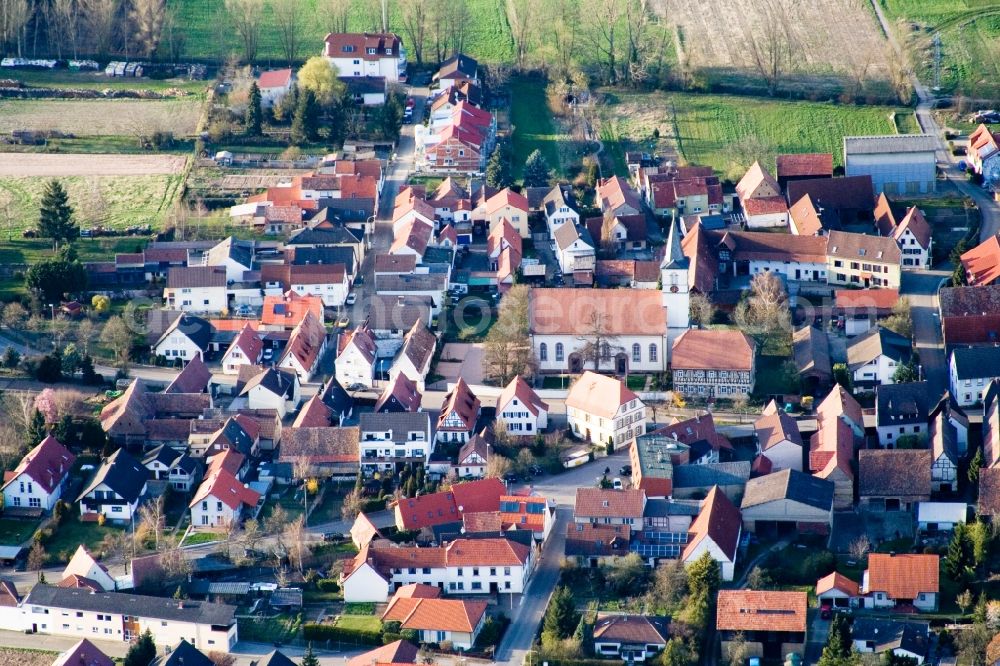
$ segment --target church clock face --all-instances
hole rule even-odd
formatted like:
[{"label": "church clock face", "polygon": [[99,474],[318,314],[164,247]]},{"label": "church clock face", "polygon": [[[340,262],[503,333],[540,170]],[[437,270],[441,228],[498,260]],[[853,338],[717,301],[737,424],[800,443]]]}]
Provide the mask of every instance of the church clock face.
[{"label": "church clock face", "polygon": [[672,293],[676,293],[680,290],[679,289],[677,285],[672,285],[670,288],[670,292]]}]

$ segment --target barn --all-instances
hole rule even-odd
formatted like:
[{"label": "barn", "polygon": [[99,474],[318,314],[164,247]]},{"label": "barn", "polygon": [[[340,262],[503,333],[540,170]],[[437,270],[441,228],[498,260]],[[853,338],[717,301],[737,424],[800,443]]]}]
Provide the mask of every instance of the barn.
[{"label": "barn", "polygon": [[793,469],[785,470],[748,480],[741,506],[741,510],[745,529],[758,535],[781,536],[802,533],[828,534],[831,525],[834,493],[834,483]]}]

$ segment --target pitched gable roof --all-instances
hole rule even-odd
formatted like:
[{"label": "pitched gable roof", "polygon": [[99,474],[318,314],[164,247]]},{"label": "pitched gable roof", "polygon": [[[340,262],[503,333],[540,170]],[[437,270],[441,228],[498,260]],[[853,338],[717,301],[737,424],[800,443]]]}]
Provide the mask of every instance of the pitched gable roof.
[{"label": "pitched gable roof", "polygon": [[213,330],[211,324],[205,319],[184,313],[177,317],[152,346],[157,346],[175,332],[182,333],[203,352],[207,351],[212,337]]},{"label": "pitched gable roof", "polygon": [[798,154],[780,154],[776,156],[776,174],[779,179],[792,177],[815,176],[824,176],[831,177],[833,173],[833,155],[829,153],[802,153]]},{"label": "pitched gable roof", "polygon": [[859,428],[864,429],[864,420],[862,408],[855,398],[843,387],[837,383],[816,409],[820,422],[830,416],[847,419]]},{"label": "pitched gable roof", "polygon": [[645,491],[637,489],[620,490],[597,488],[576,488],[574,515],[577,517],[642,518],[645,501]]},{"label": "pitched gable roof", "polygon": [[437,338],[425,325],[422,319],[418,319],[404,337],[404,341],[400,354],[409,360],[413,367],[419,371],[426,367],[435,353],[437,342]]},{"label": "pitched gable roof", "polygon": [[260,494],[241,482],[235,475],[224,469],[216,469],[201,483],[188,506],[193,507],[207,498],[212,497],[222,502],[232,510],[236,511],[245,506],[249,508],[255,507],[260,499]]},{"label": "pitched gable roof", "polygon": [[88,484],[80,494],[79,499],[82,499],[102,484],[106,485],[126,501],[132,503],[139,499],[146,484],[146,479],[148,472],[143,465],[123,449],[118,449],[108,458],[103,461]]},{"label": "pitched gable roof", "polygon": [[896,227],[893,234],[893,238],[898,242],[902,241],[903,236],[908,229],[911,232],[921,247],[926,250],[930,248],[931,238],[931,229],[930,225],[920,210],[915,206],[911,206],[908,210],[906,214]]},{"label": "pitched gable roof", "polygon": [[872,553],[868,555],[868,568],[866,577],[867,585],[865,593],[884,592],[892,599],[916,599],[920,593],[937,593],[939,589],[939,556],[935,554],[894,554]]},{"label": "pitched gable roof", "polygon": [[541,400],[537,394],[520,375],[516,375],[504,388],[499,394],[496,405],[496,411],[498,415],[502,412],[504,407],[516,399],[531,415],[537,417],[539,413],[548,411],[548,404]]},{"label": "pitched gable roof", "polygon": [[415,383],[404,374],[400,372],[385,388],[374,405],[374,412],[381,412],[395,400],[404,411],[419,411],[422,400],[422,396]]},{"label": "pitched gable roof", "polygon": [[717,629],[721,631],[757,631],[805,633],[807,622],[807,593],[803,591],[763,591],[741,590],[719,590],[717,598]]},{"label": "pitched gable roof", "polygon": [[315,428],[316,427],[327,427],[331,426],[333,419],[333,412],[331,408],[325,404],[320,394],[316,394],[305,403],[299,413],[296,417],[292,427],[300,428],[305,427]]},{"label": "pitched gable roof", "polygon": [[372,664],[415,664],[418,653],[418,648],[406,640],[399,640],[369,651],[348,660],[346,666],[372,666]]},{"label": "pitched gable roof", "polygon": [[315,366],[319,359],[319,355],[323,348],[326,336],[326,330],[323,325],[311,312],[307,312],[305,316],[292,332],[288,342],[278,364],[293,356],[304,370],[309,371]]},{"label": "pitched gable roof", "polygon": [[358,427],[292,427],[283,430],[280,452],[280,461],[292,462],[304,457],[309,463],[316,464],[357,463],[359,459],[359,450],[360,432]]},{"label": "pitched gable roof", "polygon": [[822,233],[824,229],[822,220],[810,196],[806,194],[795,202],[789,209],[789,215],[790,223],[793,227],[796,234],[804,236],[817,235]]},{"label": "pitched gable roof", "polygon": [[570,388],[565,401],[567,407],[591,414],[606,418],[612,418],[617,414],[622,405],[638,399],[637,395],[618,379],[590,371],[586,372],[578,378]]},{"label": "pitched gable roof", "polygon": [[856,337],[850,342],[847,348],[847,364],[852,372],[877,359],[883,355],[898,363],[907,363],[912,356],[912,344],[909,339],[881,326],[877,326]]},{"label": "pitched gable roof", "polygon": [[759,162],[755,161],[736,185],[736,192],[742,202],[757,199],[769,199],[781,196],[781,190],[775,179],[761,166]]},{"label": "pitched gable roof", "polygon": [[4,489],[22,475],[33,481],[47,493],[51,494],[55,488],[59,486],[69,473],[76,458],[69,450],[52,435],[48,435],[37,445],[23,457],[17,467],[12,471],[4,474],[5,480]]},{"label": "pitched gable roof", "polygon": [[706,329],[687,329],[674,340],[671,355],[671,368],[676,369],[705,369],[752,370],[755,344],[746,334],[738,330]]},{"label": "pitched gable roof", "polygon": [[444,398],[437,426],[439,430],[448,427],[446,422],[450,417],[455,416],[460,420],[465,430],[472,430],[479,414],[481,402],[461,376],[454,387]]},{"label": "pitched gable roof", "polygon": [[486,611],[488,604],[484,601],[472,601],[448,599],[402,598],[394,596],[382,617],[383,621],[400,621],[403,629],[430,631],[447,631],[471,633],[475,630]]},{"label": "pitched gable roof", "polygon": [[762,416],[755,421],[754,428],[760,448],[765,451],[783,442],[788,441],[801,447],[802,440],[796,420],[782,410],[777,408],[776,402],[772,400]]},{"label": "pitched gable roof", "polygon": [[790,500],[828,512],[832,507],[834,492],[834,483],[791,469],[786,469],[750,480],[746,484],[745,492],[741,505],[742,510],[770,502],[782,500]]},{"label": "pitched gable roof", "polygon": [[213,376],[200,355],[196,355],[186,363],[182,370],[164,390],[164,393],[190,394],[206,392]]},{"label": "pitched gable roof", "polygon": [[846,593],[852,597],[857,597],[860,593],[860,585],[846,576],[835,571],[819,579],[816,584],[816,596],[821,595],[832,590],[838,590]]},{"label": "pitched gable roof", "polygon": [[254,329],[247,323],[243,328],[226,351],[226,355],[235,350],[239,350],[248,361],[252,364],[258,363],[263,350],[263,342]]},{"label": "pitched gable roof", "polygon": [[859,472],[858,492],[861,497],[929,496],[931,491],[931,476],[932,456],[930,450],[888,449],[890,450],[859,450],[858,466]]},{"label": "pitched gable roof", "polygon": [[52,666],[115,666],[115,662],[94,645],[88,639],[82,639],[64,652],[53,662]]},{"label": "pitched gable roof", "polygon": [[702,505],[698,515],[689,528],[689,539],[680,558],[685,560],[694,553],[701,542],[707,538],[714,542],[730,561],[735,562],[742,522],[740,511],[716,485],[712,487]]}]

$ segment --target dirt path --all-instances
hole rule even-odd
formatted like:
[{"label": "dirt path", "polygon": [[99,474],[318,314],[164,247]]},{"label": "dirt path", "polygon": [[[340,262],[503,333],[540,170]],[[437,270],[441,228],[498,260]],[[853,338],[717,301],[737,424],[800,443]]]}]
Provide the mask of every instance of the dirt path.
[{"label": "dirt path", "polygon": [[179,173],[184,169],[186,157],[172,155],[140,155],[8,153],[0,158],[0,177],[20,177],[117,176],[144,175],[167,175]]}]

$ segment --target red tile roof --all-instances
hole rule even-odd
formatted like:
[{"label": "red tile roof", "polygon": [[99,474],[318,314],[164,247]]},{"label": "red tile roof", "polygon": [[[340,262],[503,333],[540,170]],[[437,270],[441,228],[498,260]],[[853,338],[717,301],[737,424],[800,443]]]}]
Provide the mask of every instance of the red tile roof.
[{"label": "red tile roof", "polygon": [[807,624],[807,593],[799,591],[762,591],[740,590],[719,590],[717,600],[717,615],[716,628],[721,631],[756,631],[805,633]]},{"label": "red tile roof", "polygon": [[251,364],[255,364],[260,358],[263,347],[263,342],[251,325],[245,324],[241,331],[230,346],[226,353],[228,354],[230,350],[239,349]]},{"label": "red tile roof", "polygon": [[890,599],[913,600],[921,593],[939,593],[939,556],[935,554],[891,554],[873,553],[868,556],[867,587],[864,593],[885,592]]},{"label": "red tile roof", "polygon": [[537,417],[541,411],[548,412],[549,405],[541,400],[537,394],[519,374],[503,389],[498,397],[496,405],[496,413],[499,415],[505,406],[515,399],[533,416]]},{"label": "red tile roof", "polygon": [[[765,451],[787,440],[801,447],[802,441],[797,422],[781,409],[765,410],[763,415],[754,422],[754,429],[761,449]],[[773,400],[768,407],[776,405]]]},{"label": "red tile roof", "polygon": [[702,504],[699,514],[689,528],[689,540],[681,557],[685,561],[695,552],[699,544],[706,538],[710,538],[731,561],[735,562],[736,554],[742,523],[740,511],[717,486],[713,486]]},{"label": "red tile roof", "polygon": [[458,418],[461,423],[459,430],[470,431],[475,427],[480,410],[481,402],[462,377],[458,381],[452,390],[445,396],[439,417],[437,427],[437,431],[453,429],[452,425],[447,423],[448,419],[453,416]]},{"label": "red tile roof", "polygon": [[206,498],[213,497],[222,502],[232,510],[237,510],[244,506],[250,508],[255,507],[260,498],[260,494],[251,489],[232,474],[224,469],[216,469],[202,482],[188,506],[193,507]]},{"label": "red tile roof", "polygon": [[[545,521],[545,516],[547,509],[547,501],[544,497],[532,496],[505,495],[500,498],[502,511],[500,513],[504,528],[527,529],[538,531],[543,529]],[[536,510],[529,512],[529,505]],[[516,505],[517,511],[511,510]]]},{"label": "red tile roof", "polygon": [[781,196],[781,190],[774,178],[756,161],[755,161],[737,184],[735,189],[738,196],[743,204],[752,199],[773,199]]},{"label": "red tile roof", "polygon": [[232,449],[227,449],[222,452],[210,457],[208,461],[208,466],[206,470],[206,475],[209,476],[221,470],[226,471],[235,476],[243,465],[246,459],[242,454]]},{"label": "red tile roof", "polygon": [[708,441],[714,450],[727,449],[732,449],[732,445],[729,439],[717,431],[712,413],[707,412],[703,414],[699,414],[684,420],[680,420],[675,417],[670,424],[659,427],[649,434],[667,435],[686,445],[691,445],[696,442],[702,440]]},{"label": "red tile roof", "polygon": [[829,153],[804,153],[802,154],[782,154],[776,156],[776,172],[779,179],[784,177],[823,176],[833,176],[833,155]]},{"label": "red tile roof", "polygon": [[794,228],[798,235],[806,236],[817,235],[823,231],[823,227],[822,222],[810,196],[806,194],[796,202],[789,209],[790,223]]},{"label": "red tile roof", "polygon": [[526,215],[530,207],[527,198],[509,188],[505,188],[491,197],[486,201],[485,208],[486,212],[491,215],[506,206],[508,206],[524,211]]},{"label": "red tile roof", "polygon": [[834,294],[834,306],[839,309],[868,309],[877,310],[881,314],[891,310],[894,305],[899,301],[899,289],[886,289],[837,289]]},{"label": "red tile roof", "polygon": [[645,504],[645,494],[644,490],[634,489],[619,490],[596,488],[577,488],[575,502],[574,515],[578,518],[642,518]]},{"label": "red tile roof", "polygon": [[293,328],[301,322],[307,312],[312,312],[319,320],[323,322],[323,304],[321,296],[306,295],[302,296],[293,291],[287,291],[283,296],[265,296],[260,323],[269,326],[279,325],[285,328]]},{"label": "red tile roof", "polygon": [[305,371],[309,371],[314,367],[323,348],[326,336],[326,330],[324,326],[311,312],[307,312],[305,316],[292,332],[279,363],[290,357],[294,357]]},{"label": "red tile roof", "polygon": [[[406,640],[400,640],[371,650],[348,660],[346,666],[369,666],[383,664],[413,664],[417,663],[418,648]],[[411,586],[405,586],[397,591],[397,596],[404,589]]]},{"label": "red tile roof", "polygon": [[612,418],[617,414],[621,406],[633,400],[637,400],[638,396],[618,379],[586,370],[571,386],[565,401],[567,407],[601,417]]},{"label": "red tile roof", "polygon": [[258,85],[260,89],[277,88],[282,88],[286,87],[290,84],[292,76],[292,71],[289,67],[284,69],[273,70],[262,72],[258,78]]},{"label": "red tile roof", "polygon": [[830,393],[823,400],[817,408],[818,421],[822,421],[831,416],[840,418],[844,417],[860,428],[864,429],[864,419],[861,406],[848,391],[838,384],[834,386]]},{"label": "red tile roof", "polygon": [[909,230],[923,249],[929,249],[931,241],[931,227],[922,213],[916,206],[912,206],[907,212],[903,218],[896,227],[893,236],[896,241],[900,242],[906,230]]},{"label": "red tile roof", "polygon": [[961,255],[961,261],[965,269],[969,284],[975,286],[991,285],[1000,277],[1000,235],[994,235]]},{"label": "red tile roof", "polygon": [[532,288],[529,293],[529,324],[531,332],[537,335],[556,335],[560,334],[580,336],[593,332],[595,318],[600,316],[607,335],[615,336],[638,335],[659,335],[666,332],[666,314],[660,293],[656,290],[640,290],[636,289],[618,290],[590,288],[571,289],[563,288]]},{"label": "red tile roof", "polygon": [[451,490],[398,500],[395,505],[397,520],[405,530],[416,530],[440,524],[460,521],[464,512],[479,513],[499,511],[500,497],[505,493],[505,487],[499,479],[491,478],[452,485]]},{"label": "red tile roof", "polygon": [[737,330],[707,329],[688,329],[675,339],[671,354],[671,369],[714,369],[748,371],[752,369],[755,346],[752,340],[742,332]]},{"label": "red tile roof", "polygon": [[293,423],[292,427],[298,428],[305,427],[329,427],[332,423],[333,412],[323,401],[320,394],[316,394],[308,401],[303,406]]},{"label": "red tile roof", "polygon": [[405,411],[415,412],[420,410],[422,396],[414,382],[403,373],[399,373],[391,383],[387,385],[374,405],[374,412],[381,412],[389,403],[393,397]]},{"label": "red tile roof", "polygon": [[832,572],[817,581],[816,588],[816,594],[820,595],[832,590],[838,590],[844,592],[852,597],[857,597],[860,593],[860,585],[846,576],[837,572]]},{"label": "red tile roof", "polygon": [[[323,55],[328,58],[339,58],[362,59],[368,61],[376,61],[383,58],[398,58],[402,41],[395,33],[328,33],[324,40],[324,50]],[[370,55],[367,51],[368,47],[375,49],[375,53]],[[389,49],[391,53],[387,54],[385,49]]]},{"label": "red tile roof", "polygon": [[768,215],[788,212],[788,207],[784,197],[780,196],[755,198],[749,199],[742,203],[743,209],[748,216]]},{"label": "red tile roof", "polygon": [[393,597],[382,617],[382,621],[400,621],[403,629],[434,631],[446,631],[472,633],[479,624],[489,605],[484,601],[471,601],[447,599],[418,599]]},{"label": "red tile roof", "polygon": [[48,435],[26,455],[22,459],[16,468],[12,471],[4,474],[6,485],[12,482],[22,474],[36,483],[47,493],[51,493],[64,479],[68,474],[76,458],[69,450],[52,435]]}]

